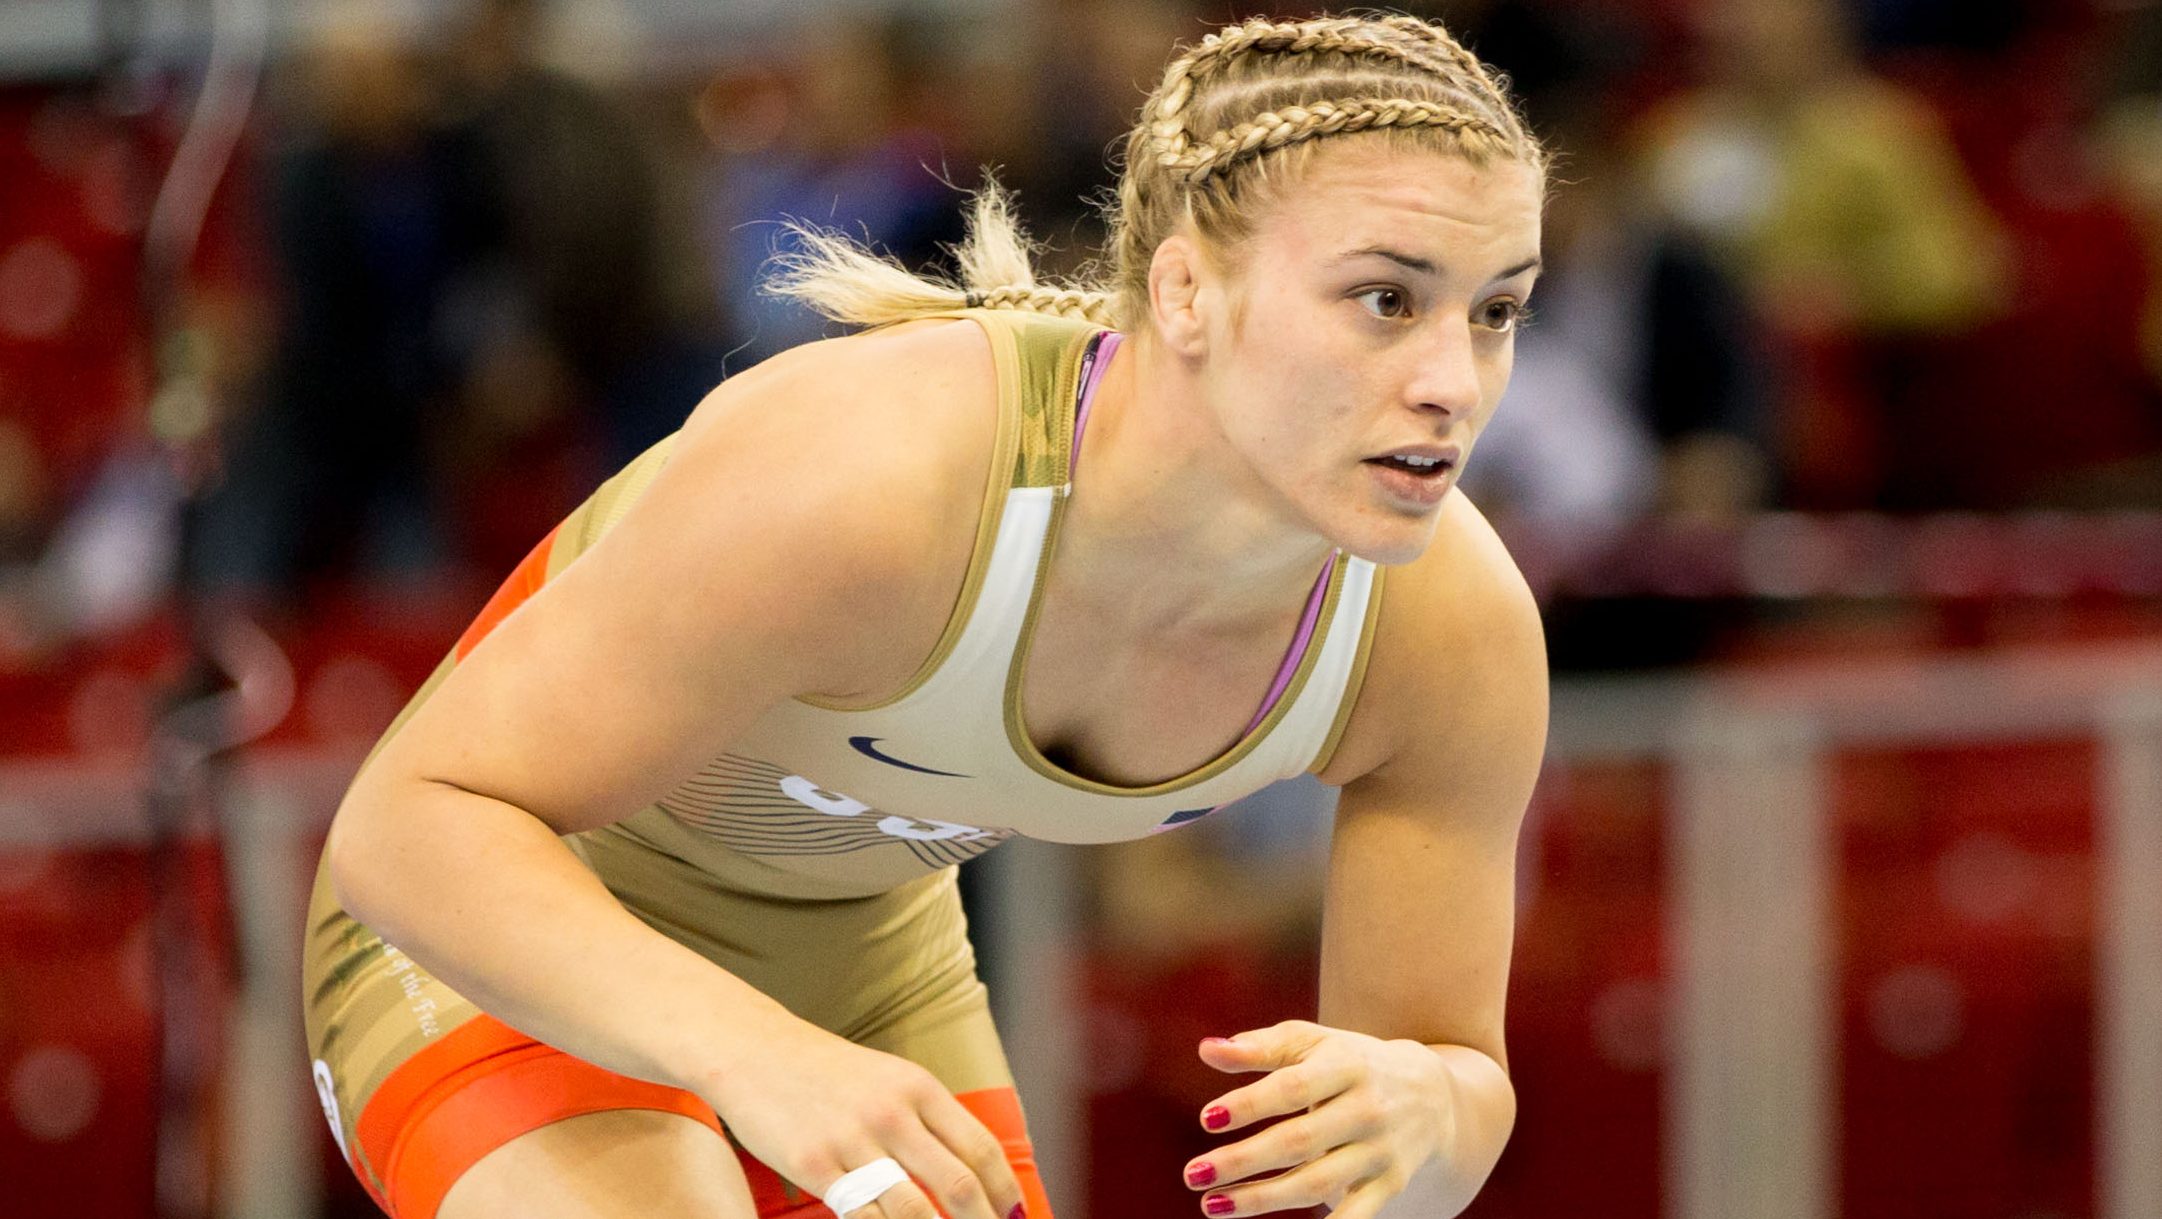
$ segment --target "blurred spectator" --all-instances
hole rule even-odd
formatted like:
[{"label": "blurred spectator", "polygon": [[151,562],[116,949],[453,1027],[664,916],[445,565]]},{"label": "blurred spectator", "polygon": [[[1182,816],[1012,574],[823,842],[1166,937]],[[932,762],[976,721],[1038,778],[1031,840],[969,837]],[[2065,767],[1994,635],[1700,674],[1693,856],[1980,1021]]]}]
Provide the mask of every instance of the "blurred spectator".
[{"label": "blurred spectator", "polygon": [[900,121],[904,65],[896,55],[898,26],[831,20],[804,22],[773,60],[736,65],[713,81],[702,102],[702,119],[719,155],[715,182],[706,201],[705,229],[725,310],[736,330],[729,366],[732,371],[829,332],[820,318],[793,303],[765,296],[759,287],[771,256],[790,247],[782,222],[795,220],[854,233],[913,266],[935,260],[939,244],[960,237],[958,194],[940,179],[951,170],[936,134],[918,123]]},{"label": "blurred spectator", "polygon": [[604,435],[603,467],[612,469],[670,432],[719,378],[720,325],[708,280],[684,271],[701,263],[688,220],[668,210],[652,141],[624,105],[583,79],[543,62],[551,0],[478,0],[456,44],[457,104],[476,131],[505,237],[500,270],[514,282],[501,296],[529,313],[505,328],[513,335],[481,350],[467,393],[475,444],[506,432],[515,436],[553,399],[591,405]]},{"label": "blurred spectator", "polygon": [[1207,29],[1190,0],[1048,0],[1045,20],[1036,28],[1036,137],[1042,152],[1034,170],[1010,183],[1023,191],[1023,215],[1053,248],[1041,265],[1052,274],[1075,272],[1100,250],[1105,233],[1099,209],[1092,206],[1115,179],[1111,167],[1145,99],[1161,78],[1169,46],[1198,39]]},{"label": "blurred spectator", "polygon": [[447,303],[479,273],[491,238],[474,129],[442,120],[440,84],[387,10],[342,4],[325,10],[292,68],[293,132],[269,164],[268,221],[279,275],[277,339],[258,401],[234,422],[226,481],[206,507],[200,559],[211,582],[274,589],[356,565],[364,570],[411,569],[437,565],[445,555],[431,462],[461,365]]},{"label": "blurred spectator", "polygon": [[206,509],[201,564],[213,582],[289,592],[323,576],[495,572],[508,567],[606,472],[674,428],[719,377],[720,330],[698,259],[687,222],[671,223],[646,133],[600,88],[542,63],[549,12],[544,0],[477,0],[432,51],[416,26],[377,6],[346,2],[322,9],[291,69],[287,132],[270,165],[269,223],[280,276],[276,346],[254,404],[234,422],[227,480]]},{"label": "blurred spectator", "polygon": [[1873,415],[1882,390],[1871,364],[1880,344],[1971,327],[1999,306],[2003,268],[2002,240],[1936,117],[1922,100],[1864,68],[1833,0],[1733,0],[1697,8],[1705,80],[1656,109],[1643,128],[1652,186],[1665,208],[1702,238],[1744,285],[1757,309],[1789,339],[1796,396],[1784,414],[1788,497],[1804,507],[1871,503],[1882,487],[1884,461]]}]

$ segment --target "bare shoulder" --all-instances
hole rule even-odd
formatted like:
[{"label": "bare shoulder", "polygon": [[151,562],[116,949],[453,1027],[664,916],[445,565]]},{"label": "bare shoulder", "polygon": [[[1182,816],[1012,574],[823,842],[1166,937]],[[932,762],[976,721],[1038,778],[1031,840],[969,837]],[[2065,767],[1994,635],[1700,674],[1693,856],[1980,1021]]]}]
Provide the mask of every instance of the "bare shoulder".
[{"label": "bare shoulder", "polygon": [[936,448],[942,424],[968,427],[988,421],[995,399],[995,371],[989,341],[979,326],[961,319],[928,319],[793,347],[724,382],[693,411],[684,428],[684,443],[694,443],[715,431],[734,432],[747,427],[746,412],[805,435],[821,435],[834,429],[867,439],[902,433],[918,441],[910,449],[924,453]]},{"label": "bare shoulder", "polygon": [[1544,634],[1537,605],[1522,574],[1487,519],[1459,489],[1446,499],[1433,543],[1417,561],[1387,569],[1380,615],[1365,677],[1345,738],[1322,777],[1340,785],[1411,760],[1421,769],[1499,761],[1491,751],[1536,754],[1543,749],[1548,695]]},{"label": "bare shoulder", "polygon": [[[798,522],[807,604],[884,604],[879,620],[891,629],[871,633],[892,646],[869,658],[868,688],[888,667],[911,672],[907,625],[920,616],[931,647],[967,566],[996,438],[997,380],[989,341],[978,326],[964,321],[930,320],[809,344],[787,351],[731,379],[708,396],[687,420],[667,470],[651,491],[663,518],[680,506],[723,533],[762,526],[781,531]],[[743,487],[741,495],[715,496],[714,487]]]},{"label": "bare shoulder", "polygon": [[817,480],[822,489],[876,501],[881,510],[865,529],[932,524],[905,510],[913,506],[935,509],[951,501],[972,508],[982,487],[960,476],[986,470],[994,439],[997,381],[990,346],[979,326],[960,320],[931,320],[799,346],[722,383],[687,419],[671,464],[741,463],[754,456],[761,470],[792,469]]}]

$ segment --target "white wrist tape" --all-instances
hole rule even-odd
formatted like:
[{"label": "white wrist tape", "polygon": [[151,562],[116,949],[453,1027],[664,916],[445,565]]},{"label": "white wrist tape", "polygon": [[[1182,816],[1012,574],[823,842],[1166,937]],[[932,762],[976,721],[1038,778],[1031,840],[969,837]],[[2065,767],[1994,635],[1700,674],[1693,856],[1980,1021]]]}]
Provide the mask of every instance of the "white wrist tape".
[{"label": "white wrist tape", "polygon": [[868,1205],[894,1186],[909,1179],[897,1160],[887,1157],[878,1159],[845,1174],[828,1187],[821,1200],[837,1216],[845,1216],[850,1212]]}]

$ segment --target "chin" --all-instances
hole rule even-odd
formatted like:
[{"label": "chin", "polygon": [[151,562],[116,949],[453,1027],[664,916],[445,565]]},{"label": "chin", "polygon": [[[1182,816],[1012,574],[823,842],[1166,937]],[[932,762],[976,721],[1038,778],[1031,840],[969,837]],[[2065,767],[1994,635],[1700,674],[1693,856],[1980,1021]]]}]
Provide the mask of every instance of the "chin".
[{"label": "chin", "polygon": [[1404,565],[1415,561],[1423,555],[1433,542],[1439,517],[1438,511],[1418,516],[1369,517],[1345,523],[1345,528],[1327,531],[1332,544],[1349,554],[1382,565]]}]

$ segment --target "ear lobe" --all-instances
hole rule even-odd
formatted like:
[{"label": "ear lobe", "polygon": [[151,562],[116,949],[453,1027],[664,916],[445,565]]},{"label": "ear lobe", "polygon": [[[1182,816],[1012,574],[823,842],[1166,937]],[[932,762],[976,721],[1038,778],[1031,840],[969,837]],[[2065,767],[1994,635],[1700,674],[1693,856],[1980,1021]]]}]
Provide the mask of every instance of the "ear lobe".
[{"label": "ear lobe", "polygon": [[1205,350],[1205,331],[1198,305],[1207,271],[1197,246],[1185,235],[1175,235],[1160,243],[1151,259],[1148,282],[1151,312],[1157,333],[1169,351],[1188,357],[1199,357]]}]

